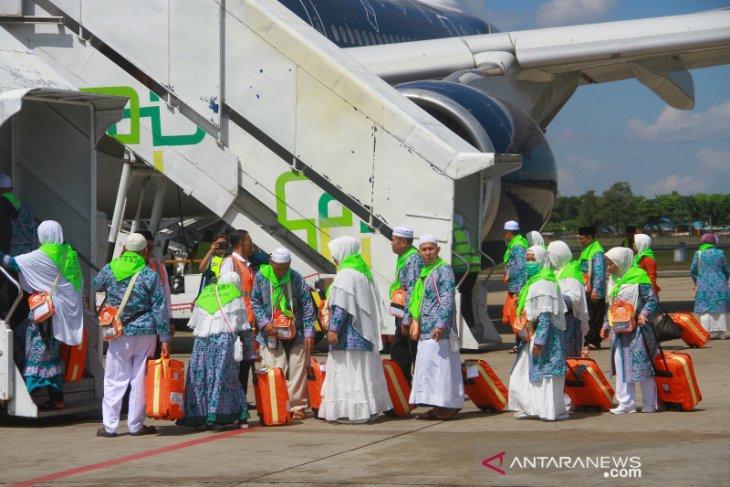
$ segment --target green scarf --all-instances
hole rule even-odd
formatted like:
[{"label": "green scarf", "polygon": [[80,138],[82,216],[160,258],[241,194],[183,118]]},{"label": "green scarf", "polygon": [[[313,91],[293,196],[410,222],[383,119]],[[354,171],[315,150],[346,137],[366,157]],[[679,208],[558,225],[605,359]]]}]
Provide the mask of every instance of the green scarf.
[{"label": "green scarf", "polygon": [[512,248],[516,245],[522,246],[527,249],[529,246],[529,244],[525,237],[519,234],[512,238],[508,245],[503,258],[504,263],[508,263],[510,253]]},{"label": "green scarf", "polygon": [[81,291],[82,275],[77,252],[68,244],[54,244],[49,243],[40,245],[39,250],[48,256],[56,265],[63,276],[72,284],[76,291]]},{"label": "green scarf", "polygon": [[411,245],[411,248],[404,253],[398,257],[396,266],[395,279],[391,285],[389,295],[392,296],[394,291],[401,288],[401,284],[399,276],[402,269],[410,256],[417,253],[417,249]]},{"label": "green scarf", "polygon": [[425,281],[433,270],[446,265],[445,261],[438,256],[437,259],[431,264],[422,268],[419,278],[416,282],[411,292],[409,308],[410,313],[416,322],[420,319],[421,309],[424,296],[425,286]]},{"label": "green scarf", "polygon": [[2,196],[6,198],[13,206],[16,210],[20,210],[21,204],[20,200],[11,193],[7,192],[2,194]]},{"label": "green scarf", "polygon": [[652,250],[653,249],[648,249],[646,250],[641,252],[635,256],[634,261],[634,265],[638,265],[643,257],[648,257],[654,260],[656,260],[656,259]]},{"label": "green scarf", "polygon": [[143,257],[134,252],[128,251],[123,254],[109,263],[110,268],[115,278],[118,282],[123,280],[142,270],[146,265]]},{"label": "green scarf", "polygon": [[[210,284],[203,289],[196,301],[196,304],[207,312],[212,315],[228,303],[241,296],[241,290],[232,284]],[[220,307],[216,295],[216,288],[220,299]]]},{"label": "green scarf", "polygon": [[270,281],[273,287],[272,308],[278,301],[280,310],[289,317],[293,316],[287,305],[287,298],[284,292],[284,285],[290,282],[291,278],[291,270],[289,269],[284,277],[280,279],[277,277],[272,266],[270,265],[262,265],[259,271],[266,279]]},{"label": "green scarf", "polygon": [[637,284],[652,284],[647,272],[634,264],[622,277],[618,278],[613,274],[612,279],[615,284],[610,296],[612,300],[619,292],[622,285]]},{"label": "green scarf", "polygon": [[370,269],[364,260],[361,254],[357,253],[345,257],[338,267],[338,271],[345,269],[352,269],[357,271],[363,274],[368,280],[372,281],[373,278]]},{"label": "green scarf", "polygon": [[548,267],[543,267],[539,272],[528,280],[527,281],[520,291],[518,301],[517,314],[520,315],[525,307],[530,286],[540,280],[546,280],[557,283],[557,279],[553,271]]},{"label": "green scarf", "polygon": [[579,261],[574,260],[569,262],[564,266],[559,275],[558,278],[560,280],[568,278],[573,278],[577,280],[582,283],[584,283],[584,277],[581,269],[581,265]]},{"label": "green scarf", "polygon": [[701,244],[699,248],[700,251],[705,250],[711,248],[716,246],[713,244]]},{"label": "green scarf", "polygon": [[605,252],[601,245],[596,239],[591,244],[585,247],[582,252],[579,259],[580,262],[586,261],[590,262],[596,253],[601,252]]}]

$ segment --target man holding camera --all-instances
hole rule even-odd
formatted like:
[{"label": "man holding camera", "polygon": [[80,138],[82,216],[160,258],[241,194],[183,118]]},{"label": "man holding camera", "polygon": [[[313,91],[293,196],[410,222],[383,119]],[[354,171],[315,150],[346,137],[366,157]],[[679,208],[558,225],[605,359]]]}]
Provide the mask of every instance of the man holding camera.
[{"label": "man holding camera", "polygon": [[201,290],[207,285],[216,282],[220,274],[220,268],[225,258],[229,248],[228,238],[223,234],[216,234],[213,239],[212,244],[205,256],[199,264],[199,270],[203,275],[201,281]]}]

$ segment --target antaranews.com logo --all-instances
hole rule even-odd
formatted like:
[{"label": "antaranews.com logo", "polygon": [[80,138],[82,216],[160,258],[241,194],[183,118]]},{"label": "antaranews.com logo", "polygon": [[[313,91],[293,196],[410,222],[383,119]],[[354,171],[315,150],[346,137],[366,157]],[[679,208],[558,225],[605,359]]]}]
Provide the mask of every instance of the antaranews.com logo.
[{"label": "antaranews.com logo", "polygon": [[483,466],[499,475],[506,475],[510,472],[553,469],[562,470],[598,470],[604,478],[620,479],[641,478],[642,474],[642,465],[640,456],[516,456],[510,460],[505,460],[506,452],[502,451],[482,461]]}]

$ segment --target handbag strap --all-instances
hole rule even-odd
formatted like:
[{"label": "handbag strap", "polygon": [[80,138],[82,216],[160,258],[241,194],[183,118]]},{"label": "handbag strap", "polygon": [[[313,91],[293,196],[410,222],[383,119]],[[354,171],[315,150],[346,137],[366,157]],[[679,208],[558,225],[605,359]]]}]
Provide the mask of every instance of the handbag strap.
[{"label": "handbag strap", "polygon": [[223,309],[223,306],[220,300],[219,294],[218,291],[218,284],[215,284],[215,293],[216,297],[219,307],[222,316],[232,334],[234,333],[233,328],[232,328],[228,319]]},{"label": "handbag strap", "polygon": [[[279,305],[279,303],[284,295],[283,291],[275,304],[274,302],[273,296],[274,292],[273,283],[270,281],[270,301],[272,304],[271,319],[273,319],[275,312]],[[286,285],[288,300],[289,308],[293,315],[294,310],[293,308],[294,304],[292,299],[291,284],[290,280]]]},{"label": "handbag strap", "polygon": [[135,283],[140,272],[136,272],[132,277],[128,285],[122,300],[118,309],[117,315],[121,318],[121,316],[129,298],[131,294],[132,289]]},{"label": "handbag strap", "polygon": [[62,273],[62,270],[65,265],[67,254],[68,251],[66,251],[62,260],[61,265],[52,285],[52,286],[49,292],[49,296],[52,297],[54,295]]}]

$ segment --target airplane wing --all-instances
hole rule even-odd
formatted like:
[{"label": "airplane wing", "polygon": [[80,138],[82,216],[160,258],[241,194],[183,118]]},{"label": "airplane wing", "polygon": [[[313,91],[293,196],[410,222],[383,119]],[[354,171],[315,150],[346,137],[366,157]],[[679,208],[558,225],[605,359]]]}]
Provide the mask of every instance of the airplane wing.
[{"label": "airplane wing", "polygon": [[579,84],[603,83],[635,77],[675,109],[691,109],[694,105],[694,89],[689,69],[720,65],[730,63],[730,8],[692,14],[636,20],[590,24],[451,38],[396,44],[351,48],[346,50],[385,80],[393,82],[442,77],[458,71],[473,70],[483,76],[510,76],[518,80],[546,83],[570,72],[580,77]]}]

